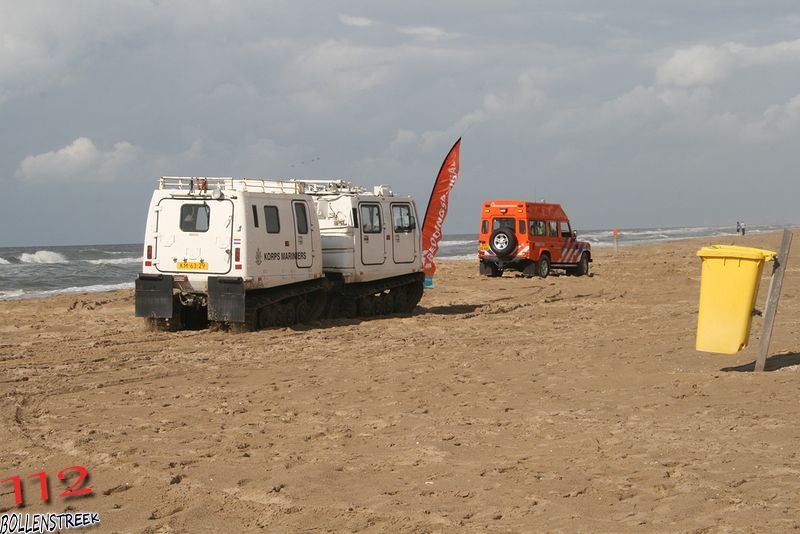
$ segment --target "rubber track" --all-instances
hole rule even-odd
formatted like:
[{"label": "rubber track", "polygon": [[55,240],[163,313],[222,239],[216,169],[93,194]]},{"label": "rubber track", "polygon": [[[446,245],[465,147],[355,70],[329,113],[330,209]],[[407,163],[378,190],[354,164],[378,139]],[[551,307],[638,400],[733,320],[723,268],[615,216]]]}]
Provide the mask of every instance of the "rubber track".
[{"label": "rubber track", "polygon": [[422,282],[424,278],[424,273],[410,273],[412,274],[403,275],[387,279],[348,285],[344,287],[343,295],[352,298],[359,298],[371,295],[387,290],[397,288],[404,286],[410,286],[417,282]]},{"label": "rubber track", "polygon": [[308,282],[264,290],[252,291],[247,293],[245,298],[246,302],[245,307],[245,327],[249,330],[256,330],[258,326],[258,314],[264,308],[290,299],[296,297],[309,294],[318,291],[326,290],[330,288],[330,282],[325,278]]},{"label": "rubber track", "polygon": [[[356,311],[359,299],[367,299],[382,292],[405,288],[409,289],[409,296],[413,302],[408,302],[409,310],[416,306],[422,295],[423,273],[412,273],[386,279],[362,283],[345,285],[341,282],[325,278],[274,288],[247,292],[245,299],[245,320],[243,324],[236,323],[229,325],[237,330],[254,331],[259,329],[259,313],[266,308],[317,292],[324,292],[325,300],[341,299],[342,302],[347,302]],[[152,328],[159,330],[182,330],[180,322],[161,320],[152,322]],[[327,314],[328,318],[351,316],[346,313]],[[305,322],[306,318],[299,318],[300,322]]]}]

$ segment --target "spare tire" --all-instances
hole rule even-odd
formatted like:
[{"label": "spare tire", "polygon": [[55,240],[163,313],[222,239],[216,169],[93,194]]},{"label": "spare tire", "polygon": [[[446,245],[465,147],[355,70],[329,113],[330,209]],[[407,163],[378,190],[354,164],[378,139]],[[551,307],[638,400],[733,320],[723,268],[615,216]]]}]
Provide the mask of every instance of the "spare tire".
[{"label": "spare tire", "polygon": [[506,227],[500,227],[491,234],[489,241],[489,245],[492,251],[498,256],[509,256],[515,249],[517,244],[514,229]]}]

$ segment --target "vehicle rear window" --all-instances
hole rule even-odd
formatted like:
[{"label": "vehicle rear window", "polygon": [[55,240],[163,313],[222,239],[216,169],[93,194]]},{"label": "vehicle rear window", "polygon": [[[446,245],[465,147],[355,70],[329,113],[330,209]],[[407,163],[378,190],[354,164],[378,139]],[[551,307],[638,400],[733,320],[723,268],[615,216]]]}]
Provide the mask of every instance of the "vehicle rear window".
[{"label": "vehicle rear window", "polygon": [[492,232],[500,228],[510,228],[515,231],[516,226],[516,222],[514,218],[494,218],[492,222]]},{"label": "vehicle rear window", "polygon": [[518,232],[521,236],[522,235],[526,233],[526,221],[520,219],[518,227],[519,226]]},{"label": "vehicle rear window", "polygon": [[207,232],[209,228],[210,212],[209,206],[204,204],[182,204],[180,214],[180,229],[185,232]]},{"label": "vehicle rear window", "polygon": [[488,220],[482,220],[481,227],[481,233],[485,234],[486,233],[488,232]]}]

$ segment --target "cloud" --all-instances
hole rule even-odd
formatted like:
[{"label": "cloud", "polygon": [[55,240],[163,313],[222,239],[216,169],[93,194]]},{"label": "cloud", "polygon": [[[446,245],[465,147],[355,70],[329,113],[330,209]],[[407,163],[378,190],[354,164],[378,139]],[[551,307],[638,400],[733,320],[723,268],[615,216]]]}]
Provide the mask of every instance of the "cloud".
[{"label": "cloud", "polygon": [[745,125],[741,129],[741,137],[744,141],[756,143],[772,142],[779,138],[797,134],[800,129],[800,93],[783,104],[771,106],[765,111],[760,119]]},{"label": "cloud", "polygon": [[519,73],[516,77],[515,84],[510,84],[512,90],[489,93],[484,95],[480,105],[474,109],[463,114],[454,122],[444,129],[424,131],[418,135],[408,130],[399,130],[389,150],[395,152],[402,147],[417,143],[421,144],[423,150],[427,152],[439,149],[452,140],[464,135],[466,131],[473,127],[495,120],[503,121],[510,118],[522,116],[526,113],[541,106],[546,101],[546,95],[540,88],[541,80],[550,76],[547,72],[534,69]]},{"label": "cloud", "polygon": [[361,98],[362,94],[387,90],[408,84],[411,73],[439,70],[442,65],[452,68],[455,64],[462,64],[469,60],[470,55],[462,51],[429,44],[407,43],[385,46],[356,44],[345,39],[330,39],[300,50],[280,83],[291,91],[291,100],[299,106],[303,113],[328,111],[355,97]]},{"label": "cloud", "polygon": [[373,21],[369,18],[358,16],[351,16],[339,14],[339,18],[341,22],[345,25],[355,27],[367,27],[372,25]]},{"label": "cloud", "polygon": [[382,83],[386,76],[386,57],[379,48],[354,45],[343,41],[333,40],[328,40],[300,55],[297,60],[297,68],[299,72],[310,80],[325,87],[334,94],[346,95],[371,89]]},{"label": "cloud", "polygon": [[441,28],[430,26],[418,26],[414,27],[401,27],[397,29],[400,33],[416,37],[424,41],[436,41],[444,39],[450,39],[457,38],[460,34],[448,32]]},{"label": "cloud", "polygon": [[769,45],[758,47],[754,47],[733,43],[729,43],[725,45],[730,49],[732,53],[739,57],[742,64],[747,66],[752,65],[757,65],[776,64],[786,62],[796,62],[800,60],[800,39],[793,41],[789,41],[779,42]]},{"label": "cloud", "polygon": [[658,67],[656,74],[657,82],[662,85],[671,85],[679,87],[690,87],[711,85],[728,78],[733,70],[737,60],[736,56],[726,47],[712,47],[702,45],[676,51],[665,63]]},{"label": "cloud", "polygon": [[661,90],[655,87],[638,85],[625,93],[603,102],[596,102],[557,111],[551,119],[543,125],[541,132],[546,136],[560,136],[594,135],[602,131],[605,135],[627,133],[645,130],[656,125],[661,126],[668,117],[682,114],[682,110],[696,105],[696,100],[702,99],[702,92],[698,92],[693,95],[669,90]]},{"label": "cloud", "polygon": [[43,88],[49,83],[52,72],[59,69],[58,62],[51,57],[45,44],[29,39],[25,36],[8,33],[0,36],[0,103],[26,90],[25,85],[34,92]]},{"label": "cloud", "polygon": [[708,86],[724,81],[731,77],[736,70],[761,65],[770,65],[782,63],[800,63],[800,40],[775,43],[763,46],[749,46],[733,42],[726,43],[718,46],[698,45],[674,51],[670,57],[657,68],[656,80],[659,85],[668,85],[685,88]]},{"label": "cloud", "polygon": [[159,156],[154,161],[152,175],[197,176],[222,176],[285,179],[319,171],[320,156],[312,148],[301,144],[281,144],[272,139],[257,137],[245,139],[233,144],[202,131],[186,132],[192,139],[183,150]]},{"label": "cloud", "polygon": [[131,34],[135,35],[148,25],[158,26],[159,22],[154,15],[155,10],[143,4],[140,6],[132,2],[111,3],[100,0],[86,0],[79,11],[66,4],[49,2],[41,0],[30,0],[23,5],[10,2],[0,2],[0,104],[13,98],[44,93],[56,87],[68,85],[75,77],[79,77],[85,60],[93,56],[97,49]]},{"label": "cloud", "polygon": [[141,154],[141,149],[127,142],[115,143],[111,150],[105,151],[99,149],[92,140],[86,137],[79,137],[70,144],[60,149],[36,155],[28,156],[22,161],[16,173],[17,177],[30,182],[107,182],[130,177],[129,171],[131,166]]}]

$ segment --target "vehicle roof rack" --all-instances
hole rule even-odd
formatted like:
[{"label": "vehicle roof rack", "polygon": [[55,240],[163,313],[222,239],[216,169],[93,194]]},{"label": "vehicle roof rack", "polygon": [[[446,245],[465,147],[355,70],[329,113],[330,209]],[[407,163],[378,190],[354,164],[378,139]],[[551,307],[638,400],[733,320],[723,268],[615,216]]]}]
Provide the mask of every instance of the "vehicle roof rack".
[{"label": "vehicle roof rack", "polygon": [[366,192],[366,188],[354,185],[353,183],[340,179],[308,179],[298,178],[294,180],[305,185],[305,189],[307,193],[312,194],[350,193],[362,193]]},{"label": "vehicle roof rack", "polygon": [[159,189],[167,189],[194,192],[212,191],[216,189],[223,191],[249,191],[271,193],[304,194],[306,187],[304,182],[295,180],[283,180],[225,177],[185,177],[163,176],[159,180]]},{"label": "vehicle roof rack", "polygon": [[225,191],[323,195],[336,194],[363,194],[368,193],[385,196],[394,196],[388,185],[376,186],[373,192],[369,192],[365,187],[355,185],[351,182],[340,179],[312,179],[296,178],[285,180],[225,177],[209,177],[195,176],[189,177],[161,176],[159,180],[159,189],[186,192],[190,194],[209,192],[216,190]]}]

